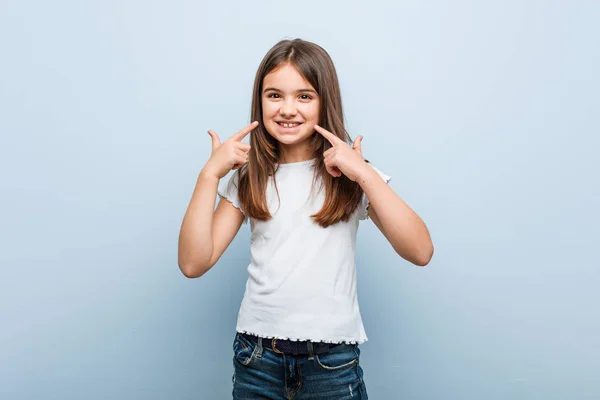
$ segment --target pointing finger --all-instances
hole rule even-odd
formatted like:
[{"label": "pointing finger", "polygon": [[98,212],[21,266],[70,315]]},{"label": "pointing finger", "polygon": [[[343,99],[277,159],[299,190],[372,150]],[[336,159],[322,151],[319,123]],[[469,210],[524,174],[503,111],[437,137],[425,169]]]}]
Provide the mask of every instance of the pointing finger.
[{"label": "pointing finger", "polygon": [[248,134],[258,126],[258,121],[255,121],[250,124],[232,136],[232,140],[240,141],[245,138]]},{"label": "pointing finger", "polygon": [[345,143],[343,141],[332,133],[326,130],[318,125],[315,125],[314,127],[316,131],[326,138],[329,142],[333,145],[341,143]]}]

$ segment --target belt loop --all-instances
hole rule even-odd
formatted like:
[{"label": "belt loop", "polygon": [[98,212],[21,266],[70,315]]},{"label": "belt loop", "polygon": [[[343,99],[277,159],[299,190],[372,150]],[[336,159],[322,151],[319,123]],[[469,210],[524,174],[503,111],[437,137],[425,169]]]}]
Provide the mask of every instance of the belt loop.
[{"label": "belt loop", "polygon": [[307,344],[308,351],[309,355],[308,360],[310,361],[314,360],[314,352],[313,345],[312,341],[308,341]]},{"label": "belt loop", "polygon": [[263,350],[262,337],[258,337],[257,348],[256,347],[257,352],[256,354],[258,358],[261,358],[263,353]]}]

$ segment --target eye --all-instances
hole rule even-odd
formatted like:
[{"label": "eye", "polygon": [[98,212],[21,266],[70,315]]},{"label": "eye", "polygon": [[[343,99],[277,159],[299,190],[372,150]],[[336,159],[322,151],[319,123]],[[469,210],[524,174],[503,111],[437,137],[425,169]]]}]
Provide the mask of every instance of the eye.
[{"label": "eye", "polygon": [[280,95],[276,93],[271,93],[266,96],[269,98],[280,98]]},{"label": "eye", "polygon": [[312,96],[311,96],[307,94],[303,94],[299,96],[301,97],[300,98],[303,100],[308,100],[312,99]]}]

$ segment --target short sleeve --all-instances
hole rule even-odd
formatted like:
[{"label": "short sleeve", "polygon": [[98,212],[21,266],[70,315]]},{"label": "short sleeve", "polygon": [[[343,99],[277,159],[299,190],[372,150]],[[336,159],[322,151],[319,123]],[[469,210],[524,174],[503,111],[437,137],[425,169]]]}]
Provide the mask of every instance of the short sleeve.
[{"label": "short sleeve", "polygon": [[[368,219],[368,212],[369,200],[364,192],[359,207],[359,219],[364,220]],[[373,164],[368,163],[386,183],[386,184],[390,182],[392,176],[389,176],[377,168]]]},{"label": "short sleeve", "polygon": [[244,222],[247,222],[247,217],[243,210],[239,201],[238,189],[239,185],[239,170],[235,170],[232,174],[220,180],[218,187],[218,193],[219,197],[223,198],[230,202],[233,206],[239,209],[244,215]]}]

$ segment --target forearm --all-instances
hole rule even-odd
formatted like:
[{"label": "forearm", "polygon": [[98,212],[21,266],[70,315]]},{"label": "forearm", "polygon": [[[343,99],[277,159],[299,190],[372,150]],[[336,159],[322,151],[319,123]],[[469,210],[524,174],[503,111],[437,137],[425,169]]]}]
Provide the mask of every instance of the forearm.
[{"label": "forearm", "polygon": [[193,195],[183,220],[179,238],[178,257],[179,266],[184,275],[189,277],[201,275],[204,269],[210,268],[210,262],[213,250],[213,245],[212,228],[214,211],[219,180],[218,178],[201,172],[198,178]]},{"label": "forearm", "polygon": [[396,252],[404,258],[418,265],[427,265],[433,253],[433,246],[428,229],[422,220],[392,189],[368,164],[358,181],[370,202],[370,206],[376,214],[384,234]]}]

